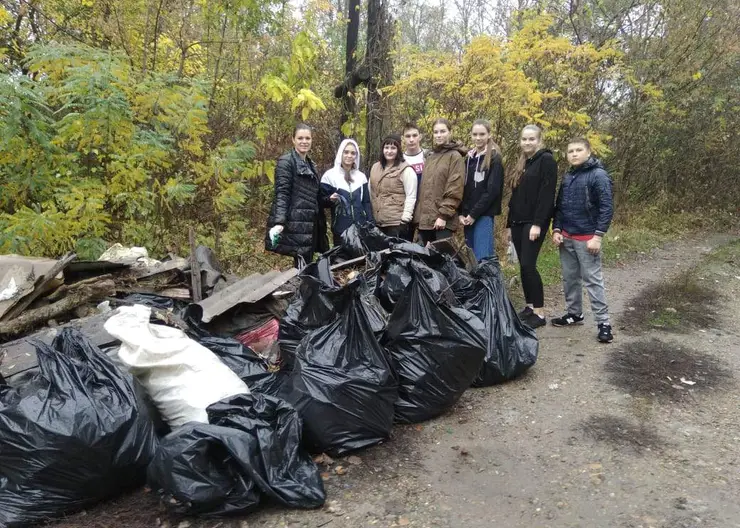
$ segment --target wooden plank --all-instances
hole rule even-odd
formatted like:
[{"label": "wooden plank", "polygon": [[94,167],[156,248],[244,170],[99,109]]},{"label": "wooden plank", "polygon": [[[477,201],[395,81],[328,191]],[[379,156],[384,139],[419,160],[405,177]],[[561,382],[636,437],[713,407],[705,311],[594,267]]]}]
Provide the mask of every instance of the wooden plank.
[{"label": "wooden plank", "polygon": [[17,317],[35,300],[45,291],[45,286],[54,280],[56,276],[64,270],[76,257],[76,253],[70,252],[61,259],[43,276],[37,280],[33,291],[22,299],[1,318],[0,321],[7,321]]},{"label": "wooden plank", "polygon": [[0,322],[0,335],[9,336],[21,334],[39,325],[66,313],[85,303],[100,300],[114,293],[115,287],[113,280],[109,279],[92,283],[70,290],[64,298],[52,304],[31,310],[27,310],[16,318]]},{"label": "wooden plank", "polygon": [[194,302],[197,303],[203,299],[202,294],[201,272],[200,265],[196,257],[195,252],[196,248],[195,231],[192,225],[189,229],[190,259],[192,290],[192,297]]}]

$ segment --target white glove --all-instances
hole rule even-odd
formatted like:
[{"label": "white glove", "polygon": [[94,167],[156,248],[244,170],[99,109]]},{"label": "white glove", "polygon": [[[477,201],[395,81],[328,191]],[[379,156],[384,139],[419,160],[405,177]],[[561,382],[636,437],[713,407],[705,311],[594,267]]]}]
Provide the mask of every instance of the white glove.
[{"label": "white glove", "polygon": [[269,236],[273,246],[277,245],[277,243],[285,227],[281,225],[274,225],[269,231]]}]

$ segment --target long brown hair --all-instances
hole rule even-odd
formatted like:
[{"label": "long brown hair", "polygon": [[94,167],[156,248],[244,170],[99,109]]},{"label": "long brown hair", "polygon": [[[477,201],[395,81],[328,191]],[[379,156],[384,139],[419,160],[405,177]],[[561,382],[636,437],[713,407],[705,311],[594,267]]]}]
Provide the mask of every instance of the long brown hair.
[{"label": "long brown hair", "polygon": [[[511,189],[517,188],[520,183],[525,170],[527,157],[522,151],[511,174]],[[542,135],[543,137],[542,129],[536,125],[532,124],[527,124],[522,130],[520,136],[526,131],[535,131],[540,143],[540,148],[542,148]]]},{"label": "long brown hair", "polygon": [[488,120],[484,119],[476,119],[473,123],[473,127],[477,125],[482,126],[486,129],[489,135],[487,146],[486,154],[483,163],[482,167],[483,171],[487,171],[490,167],[492,157],[494,153],[501,155],[501,151],[499,146],[493,139],[491,135],[491,124]]}]

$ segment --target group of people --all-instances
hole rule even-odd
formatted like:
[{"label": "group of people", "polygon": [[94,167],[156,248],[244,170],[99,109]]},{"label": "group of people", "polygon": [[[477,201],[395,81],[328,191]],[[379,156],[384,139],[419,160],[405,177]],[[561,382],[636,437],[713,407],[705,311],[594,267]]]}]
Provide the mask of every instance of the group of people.
[{"label": "group of people", "polygon": [[[275,193],[267,228],[266,249],[294,257],[297,267],[312,261],[314,254],[329,250],[324,209],[331,208],[331,229],[335,246],[342,243],[341,234],[354,223],[372,223],[387,235],[423,244],[451,237],[462,225],[465,240],[479,261],[494,255],[494,218],[501,214],[505,175],[500,149],[493,139],[489,121],[482,119],[474,121],[470,133],[473,149],[466,149],[462,143],[453,140],[451,123],[442,118],[433,121],[433,149],[423,151],[421,129],[410,122],[403,127],[403,137],[392,133],[382,141],[380,158],[372,165],[369,178],[362,172],[359,146],[352,138],[341,141],[333,167],[320,176],[310,156],[312,129],[304,123],[294,127],[293,149],[279,158],[275,173]],[[534,329],[546,324],[543,285],[537,266],[538,255],[552,223],[552,241],[559,249],[563,275],[567,314],[550,320],[553,326],[569,326],[583,323],[582,288],[586,287],[598,328],[598,341],[607,343],[613,340],[605,296],[601,260],[601,241],[610,224],[613,212],[611,180],[585,138],[575,138],[568,143],[567,156],[570,166],[557,193],[558,167],[551,151],[544,147],[542,130],[536,125],[525,125],[519,138],[520,156],[510,175],[511,192],[505,229],[518,257],[526,305],[518,316]]]}]

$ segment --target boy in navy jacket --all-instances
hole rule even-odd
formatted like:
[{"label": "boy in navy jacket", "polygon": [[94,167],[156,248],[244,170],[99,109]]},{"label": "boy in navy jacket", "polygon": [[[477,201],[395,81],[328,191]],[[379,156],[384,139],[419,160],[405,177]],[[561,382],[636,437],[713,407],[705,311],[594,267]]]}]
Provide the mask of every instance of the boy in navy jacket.
[{"label": "boy in navy jacket", "polygon": [[612,181],[600,161],[592,156],[590,143],[585,138],[577,138],[569,141],[567,155],[571,168],[564,176],[558,193],[553,228],[553,241],[559,248],[567,313],[550,321],[555,326],[569,326],[583,323],[582,298],[582,289],[585,284],[598,330],[598,341],[609,344],[613,339],[606,300],[601,261],[601,249],[602,239],[609,227],[613,214]]}]

